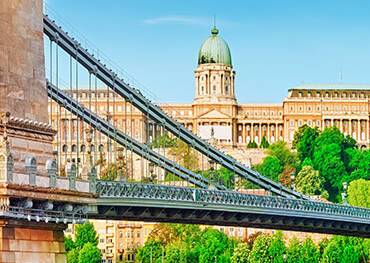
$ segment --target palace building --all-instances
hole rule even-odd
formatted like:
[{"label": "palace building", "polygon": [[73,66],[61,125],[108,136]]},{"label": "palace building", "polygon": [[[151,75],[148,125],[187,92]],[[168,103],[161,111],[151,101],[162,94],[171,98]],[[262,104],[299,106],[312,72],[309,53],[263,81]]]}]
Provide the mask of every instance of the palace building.
[{"label": "palace building", "polygon": [[[188,128],[205,139],[213,139],[221,146],[245,147],[251,140],[259,144],[264,136],[270,144],[278,140],[283,140],[290,144],[293,139],[295,131],[304,124],[321,129],[333,126],[338,127],[344,134],[352,136],[362,148],[370,145],[370,85],[352,84],[306,84],[289,89],[287,97],[280,103],[274,104],[258,104],[238,103],[235,93],[235,78],[236,74],[233,68],[231,54],[229,46],[219,35],[218,29],[213,27],[210,35],[201,46],[198,57],[198,64],[195,70],[195,94],[193,102],[185,104],[168,103],[160,105],[164,111]],[[110,119],[115,126],[140,141],[151,141],[158,133],[159,125],[147,121],[145,116],[122,98],[104,89],[85,89],[77,91],[72,91],[74,97],[87,106],[90,102],[90,107],[104,117]],[[62,144],[61,155],[72,156],[74,152],[84,153],[86,149],[86,135],[84,130],[86,126],[68,113],[58,112],[58,107],[54,104],[49,110],[51,114],[54,128],[59,130],[58,143]],[[101,134],[93,147],[98,151],[112,147],[106,137]]]},{"label": "palace building", "polygon": [[[244,163],[253,158],[255,163],[263,159],[263,155],[251,151],[245,152],[247,144],[252,141],[259,144],[264,136],[270,144],[282,139],[291,145],[296,130],[304,124],[321,129],[334,126],[338,127],[343,133],[356,139],[360,147],[368,147],[370,143],[370,85],[348,84],[306,84],[289,89],[287,97],[279,104],[258,104],[238,103],[235,93],[235,73],[229,46],[220,36],[217,28],[213,27],[210,35],[201,46],[194,75],[195,85],[195,94],[193,102],[185,104],[168,103],[159,105],[163,110],[190,130],[207,140],[212,140],[216,145]],[[55,103],[50,103],[49,108],[53,128],[58,131],[54,145],[60,159],[58,163],[64,164],[68,160],[74,159],[83,164],[87,159],[87,146],[91,148],[91,152],[105,155],[106,160],[115,160],[123,149],[96,130],[90,136],[88,126],[74,116],[58,107]],[[72,90],[68,91],[81,103],[109,121],[130,136],[142,142],[152,142],[163,130],[159,125],[148,120],[146,116],[122,98],[107,89],[90,87],[89,89]],[[153,225],[144,223],[132,223],[124,221],[110,222],[100,222],[95,223],[99,236],[99,246],[103,254],[104,262],[115,262],[123,258],[133,262],[135,248],[143,245]],[[250,233],[257,230],[227,227],[217,227],[230,235],[244,239]],[[143,174],[149,173],[140,156],[131,158],[131,170]],[[90,147],[87,142],[89,136],[92,138]]]}]

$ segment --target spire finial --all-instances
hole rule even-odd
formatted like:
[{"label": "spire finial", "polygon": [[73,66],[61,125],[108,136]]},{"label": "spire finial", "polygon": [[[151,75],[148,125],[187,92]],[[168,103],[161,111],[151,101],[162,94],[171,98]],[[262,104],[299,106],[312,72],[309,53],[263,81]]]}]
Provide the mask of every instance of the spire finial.
[{"label": "spire finial", "polygon": [[216,26],[216,15],[214,15],[214,20],[213,27],[211,31],[211,34],[215,36],[216,35],[220,32],[219,31]]}]

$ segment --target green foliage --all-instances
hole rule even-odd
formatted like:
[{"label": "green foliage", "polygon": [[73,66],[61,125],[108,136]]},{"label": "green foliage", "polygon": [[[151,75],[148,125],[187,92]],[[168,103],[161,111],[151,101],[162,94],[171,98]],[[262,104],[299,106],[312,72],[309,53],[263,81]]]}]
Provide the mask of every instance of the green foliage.
[{"label": "green foliage", "polygon": [[79,251],[78,249],[73,249],[68,251],[66,256],[67,260],[67,263],[78,263]]},{"label": "green foliage", "polygon": [[233,254],[231,258],[231,263],[248,263],[250,262],[249,259],[250,250],[247,244],[245,243],[238,243],[233,252]]},{"label": "green foliage", "polygon": [[285,142],[281,141],[280,141],[273,144],[271,144],[268,150],[269,155],[275,157],[279,160],[282,167],[288,167],[286,166],[293,167],[297,167],[298,161],[297,155],[289,149],[289,148]]},{"label": "green foliage", "polygon": [[300,263],[302,248],[302,246],[298,239],[294,238],[290,241],[286,254],[286,263]]},{"label": "green foliage", "polygon": [[366,262],[366,255],[364,252],[364,244],[363,239],[350,237],[334,236],[328,243],[323,252],[321,262],[326,263],[355,263]]},{"label": "green foliage", "polygon": [[99,159],[101,160],[99,164],[100,166],[100,171],[99,175],[101,180],[109,181],[113,181],[125,174],[126,166],[126,161],[124,157],[120,155],[114,163],[107,163],[105,159],[101,158]]},{"label": "green foliage", "polygon": [[316,139],[319,135],[319,131],[317,127],[316,128],[312,128],[307,125],[302,125],[295,134],[294,137],[293,144],[293,148],[297,149],[298,156],[301,161],[305,160],[307,158],[312,159],[314,150],[314,143]]},{"label": "green foliage", "polygon": [[277,231],[274,235],[271,236],[271,242],[268,251],[270,257],[272,261],[272,262],[279,263],[283,263],[284,261],[284,255],[286,251],[286,249],[285,244],[283,239],[283,235],[281,231]]},{"label": "green foliage", "polygon": [[260,148],[267,149],[269,146],[270,145],[265,136],[263,136],[261,140],[260,147]]},{"label": "green foliage", "polygon": [[286,263],[318,263],[320,259],[320,251],[318,247],[314,244],[312,240],[308,238],[302,243],[300,242],[296,239],[292,239],[287,250],[286,259]]},{"label": "green foliage", "polygon": [[199,247],[199,263],[218,262],[230,262],[230,258],[232,254],[231,242],[228,238],[224,233],[219,231],[212,228],[208,228],[203,231]]},{"label": "green foliage", "polygon": [[303,193],[303,194],[310,195],[320,195],[323,191],[323,187],[324,181],[322,177],[320,176],[319,172],[315,170],[310,166],[304,166],[297,176],[296,175],[295,184],[296,190]]},{"label": "green foliage", "polygon": [[176,145],[176,138],[171,138],[168,133],[166,133],[154,139],[152,143],[151,142],[151,147],[154,148],[166,148],[175,147]]},{"label": "green foliage", "polygon": [[252,141],[249,141],[248,145],[247,143],[247,148],[258,148],[258,144],[254,141],[250,140]]},{"label": "green foliage", "polygon": [[88,222],[76,226],[75,240],[73,240],[69,237],[65,236],[64,238],[66,251],[67,251],[67,263],[76,263],[97,262],[95,263],[101,262],[101,255],[100,251],[97,246],[98,240],[97,234],[92,223]]},{"label": "green foliage", "polygon": [[318,263],[320,259],[320,252],[319,248],[313,243],[313,241],[309,238],[305,240],[302,245],[302,251],[301,256],[302,254],[301,261],[298,262],[305,263]]},{"label": "green foliage", "polygon": [[368,208],[370,208],[370,180],[359,179],[358,180],[352,181],[349,185],[347,192],[348,196],[348,201],[350,205],[363,207]]},{"label": "green foliage", "polygon": [[363,179],[370,180],[370,170],[369,166],[370,162],[370,150],[362,150],[350,148],[346,150],[347,156],[349,160],[348,166],[349,176],[344,180],[348,182],[359,179]]},{"label": "green foliage", "polygon": [[181,140],[177,139],[174,147],[170,148],[169,153],[176,157],[176,162],[183,166],[184,167],[191,170],[195,170],[199,167],[198,157],[195,151],[187,144]]},{"label": "green foliage", "polygon": [[215,170],[214,169],[210,169],[206,171],[197,171],[197,173],[201,174],[212,182],[224,185],[229,189],[234,189],[235,183],[234,179],[235,179],[234,173],[224,167]]},{"label": "green foliage", "polygon": [[250,254],[249,258],[250,262],[259,263],[272,263],[271,259],[269,255],[269,248],[271,244],[271,238],[270,236],[265,234],[261,234],[256,238],[252,248]]},{"label": "green foliage", "polygon": [[277,157],[273,156],[268,156],[264,158],[263,162],[255,166],[255,169],[261,174],[275,181],[278,181],[280,173],[283,171],[283,167],[281,164],[281,163]]},{"label": "green foliage", "polygon": [[65,249],[67,252],[75,248],[75,246],[74,242],[72,238],[68,236],[65,236],[64,239]]},{"label": "green foliage", "polygon": [[161,263],[162,261],[162,256],[163,246],[161,242],[149,239],[148,239],[144,246],[138,249],[137,254],[137,261],[141,263]]},{"label": "green foliage", "polygon": [[342,179],[346,174],[345,166],[341,158],[341,150],[340,145],[336,144],[330,144],[326,145],[322,145],[318,147],[314,154],[314,165],[326,182],[325,185],[329,193],[330,199],[334,200],[336,196],[339,192],[341,185]]},{"label": "green foliage", "polygon": [[79,254],[78,259],[78,263],[100,263],[102,258],[101,252],[100,251],[95,244],[89,242],[87,243],[86,243],[80,251]]},{"label": "green foliage", "polygon": [[86,243],[90,243],[93,245],[97,246],[98,242],[98,237],[96,232],[92,223],[88,222],[84,222],[86,223],[78,225],[76,227],[75,242],[75,246],[77,249],[81,249]]}]

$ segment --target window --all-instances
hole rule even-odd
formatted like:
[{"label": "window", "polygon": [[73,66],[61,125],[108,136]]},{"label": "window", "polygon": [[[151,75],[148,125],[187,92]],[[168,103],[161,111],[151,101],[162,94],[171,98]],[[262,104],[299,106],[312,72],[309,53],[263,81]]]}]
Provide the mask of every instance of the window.
[{"label": "window", "polygon": [[228,96],[229,92],[229,88],[227,84],[225,87],[225,92]]},{"label": "window", "polygon": [[76,152],[77,150],[77,146],[76,145],[72,145],[71,150],[73,151],[71,152]]},{"label": "window", "polygon": [[213,85],[213,94],[216,94],[216,87],[217,86]]},{"label": "window", "polygon": [[290,127],[294,127],[294,120],[291,120],[290,123]]},{"label": "window", "polygon": [[216,80],[216,76],[213,76],[213,80]]}]

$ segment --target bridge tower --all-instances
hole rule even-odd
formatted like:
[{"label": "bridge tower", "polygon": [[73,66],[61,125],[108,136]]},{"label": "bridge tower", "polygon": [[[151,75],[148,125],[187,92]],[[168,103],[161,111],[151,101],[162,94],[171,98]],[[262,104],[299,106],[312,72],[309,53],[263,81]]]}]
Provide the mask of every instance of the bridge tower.
[{"label": "bridge tower", "polygon": [[43,31],[43,0],[0,0],[0,9],[0,130],[0,262],[65,262],[63,231],[70,222],[83,221],[87,203],[93,202],[93,195],[89,191],[88,181],[76,180],[74,164],[69,165],[68,178],[58,177],[57,164],[54,158],[52,147],[52,141],[55,134],[48,122],[48,101],[45,78]]}]

